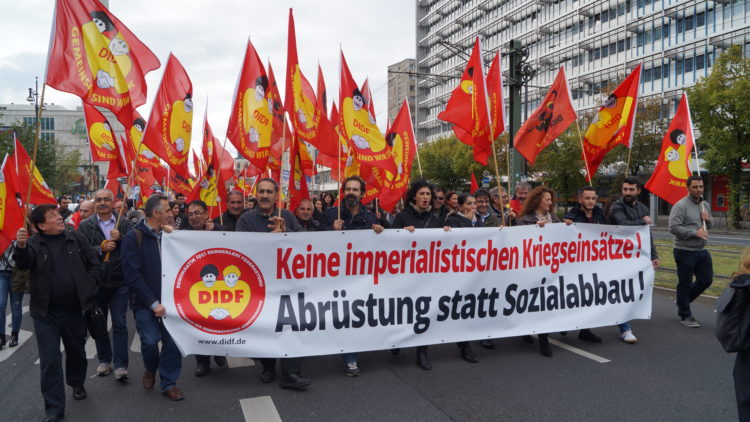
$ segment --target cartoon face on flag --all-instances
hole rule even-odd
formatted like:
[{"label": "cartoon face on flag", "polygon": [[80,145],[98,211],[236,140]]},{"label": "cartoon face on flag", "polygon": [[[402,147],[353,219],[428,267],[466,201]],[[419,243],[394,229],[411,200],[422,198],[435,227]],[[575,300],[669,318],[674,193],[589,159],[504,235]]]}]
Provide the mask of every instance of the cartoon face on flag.
[{"label": "cartoon face on flag", "polygon": [[113,161],[117,160],[117,147],[113,132],[110,124],[102,113],[94,107],[84,102],[83,104],[85,120],[86,122],[92,161]]},{"label": "cartoon face on flag", "polygon": [[688,171],[685,165],[689,151],[687,151],[687,136],[684,130],[677,128],[672,130],[668,134],[670,145],[666,148],[663,159],[668,163],[668,170],[671,175],[676,178],[686,180],[689,175]]},{"label": "cartoon face on flag", "polygon": [[592,128],[587,131],[587,139],[591,145],[599,147],[606,147],[610,141],[615,135],[627,122],[630,114],[633,110],[632,104],[634,99],[631,97],[622,96],[618,98],[615,94],[611,94],[603,103],[592,124]]},{"label": "cartoon face on flag", "polygon": [[192,101],[192,93],[188,92],[184,99],[175,101],[172,105],[170,113],[168,118],[164,117],[164,123],[168,122],[170,127],[169,134],[169,140],[172,148],[177,154],[170,154],[170,158],[174,157],[176,160],[178,153],[180,156],[185,151],[186,145],[189,149],[192,127],[193,104]]}]

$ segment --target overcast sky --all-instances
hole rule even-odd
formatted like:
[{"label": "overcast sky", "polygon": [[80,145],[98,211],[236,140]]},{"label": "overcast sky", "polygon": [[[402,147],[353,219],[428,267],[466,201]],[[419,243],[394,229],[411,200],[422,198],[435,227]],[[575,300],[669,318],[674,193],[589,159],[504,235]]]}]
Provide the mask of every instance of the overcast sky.
[{"label": "overcast sky", "polygon": [[[234,89],[249,36],[262,60],[270,60],[283,93],[286,60],[288,8],[294,9],[299,60],[302,71],[315,89],[318,62],[322,67],[327,86],[329,103],[338,98],[339,46],[343,50],[354,77],[360,85],[369,76],[379,125],[383,126],[387,117],[387,66],[415,55],[415,7],[413,1],[403,0],[356,1],[334,0],[302,1],[286,0],[109,0],[109,9],[157,55],[162,64],[161,68],[148,74],[148,102],[138,109],[147,118],[170,50],[183,63],[193,83],[195,109],[194,114],[193,149],[199,146],[203,114],[207,96],[210,104],[208,112],[209,121],[216,135],[224,138]],[[0,8],[0,37],[3,41],[0,53],[0,103],[25,103],[29,87],[33,87],[35,75],[43,79],[55,2],[51,0],[25,0],[21,1],[2,1]],[[79,97],[47,88],[45,102],[72,107],[80,105]]]}]

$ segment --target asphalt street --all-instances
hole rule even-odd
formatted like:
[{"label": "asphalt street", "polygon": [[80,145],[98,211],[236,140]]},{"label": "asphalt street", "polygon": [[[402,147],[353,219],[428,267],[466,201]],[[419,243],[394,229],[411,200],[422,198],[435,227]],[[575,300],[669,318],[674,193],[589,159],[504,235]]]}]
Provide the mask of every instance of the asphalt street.
[{"label": "asphalt street", "polygon": [[[730,245],[744,247],[750,246],[750,233],[744,232],[729,234],[725,234],[712,232],[709,236],[709,244],[720,245]],[[667,239],[671,240],[675,237],[664,228],[652,229],[652,233],[655,239]]]},{"label": "asphalt street", "polygon": [[[69,388],[65,420],[76,421],[291,421],[379,421],[383,420],[440,421],[732,421],[737,419],[732,380],[733,355],[724,353],[713,334],[713,300],[701,298],[693,305],[694,316],[704,325],[696,330],[681,326],[677,320],[672,291],[656,290],[652,319],[635,321],[631,325],[640,342],[632,346],[619,341],[617,327],[603,327],[593,330],[605,339],[602,344],[581,343],[575,333],[552,334],[554,358],[540,356],[536,344],[529,345],[516,338],[495,340],[496,350],[487,350],[472,342],[480,361],[477,365],[461,360],[455,344],[432,346],[428,349],[434,370],[426,372],[415,365],[415,350],[405,349],[395,358],[388,350],[360,354],[361,377],[346,378],[339,356],[305,358],[302,372],[313,381],[307,392],[282,391],[276,383],[263,384],[259,381],[260,369],[249,359],[232,358],[229,367],[213,368],[205,378],[196,378],[194,357],[184,358],[183,373],[178,383],[187,398],[181,402],[171,402],[155,391],[146,391],[141,387],[142,363],[131,317],[130,383],[120,384],[111,376],[97,378],[93,344],[89,344],[88,399],[74,402]],[[0,350],[0,421],[30,421],[43,419],[44,409],[39,387],[38,355],[30,317],[24,313],[22,338],[29,337],[17,348]]]}]

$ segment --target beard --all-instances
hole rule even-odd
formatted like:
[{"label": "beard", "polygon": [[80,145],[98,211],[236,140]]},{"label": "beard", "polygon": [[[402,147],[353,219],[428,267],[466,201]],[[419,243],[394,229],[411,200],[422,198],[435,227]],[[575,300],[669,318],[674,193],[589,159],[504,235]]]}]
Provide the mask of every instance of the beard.
[{"label": "beard", "polygon": [[359,203],[359,198],[355,195],[351,194],[347,194],[344,199],[347,207],[351,208],[355,206]]},{"label": "beard", "polygon": [[624,195],[623,198],[624,201],[628,203],[632,203],[636,201],[636,196],[632,195],[634,196],[628,195]]}]

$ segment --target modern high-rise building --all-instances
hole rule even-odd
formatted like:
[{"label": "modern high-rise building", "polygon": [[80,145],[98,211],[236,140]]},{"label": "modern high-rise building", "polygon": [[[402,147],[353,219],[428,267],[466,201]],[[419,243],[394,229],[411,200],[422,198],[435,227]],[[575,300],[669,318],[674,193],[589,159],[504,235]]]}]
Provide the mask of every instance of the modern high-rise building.
[{"label": "modern high-rise building", "polygon": [[[417,90],[416,135],[419,142],[434,140],[452,135],[450,126],[436,117],[442,111],[465,66],[476,35],[482,38],[485,62],[489,63],[497,51],[507,52],[509,41],[518,39],[528,50],[528,61],[537,71],[523,96],[525,109],[530,113],[538,104],[552,82],[559,67],[564,65],[576,110],[595,109],[604,92],[624,79],[639,63],[643,64],[640,91],[641,98],[661,98],[672,114],[684,88],[694,85],[697,80],[708,73],[717,56],[733,44],[742,45],[746,55],[750,55],[750,0],[416,0],[417,62]],[[503,55],[502,68],[508,71],[508,57]]]},{"label": "modern high-rise building", "polygon": [[408,58],[396,63],[388,66],[388,119],[392,123],[399,111],[404,100],[407,99],[409,103],[411,113],[413,118],[415,111],[416,87],[416,77],[414,74],[416,70],[416,59]]}]

